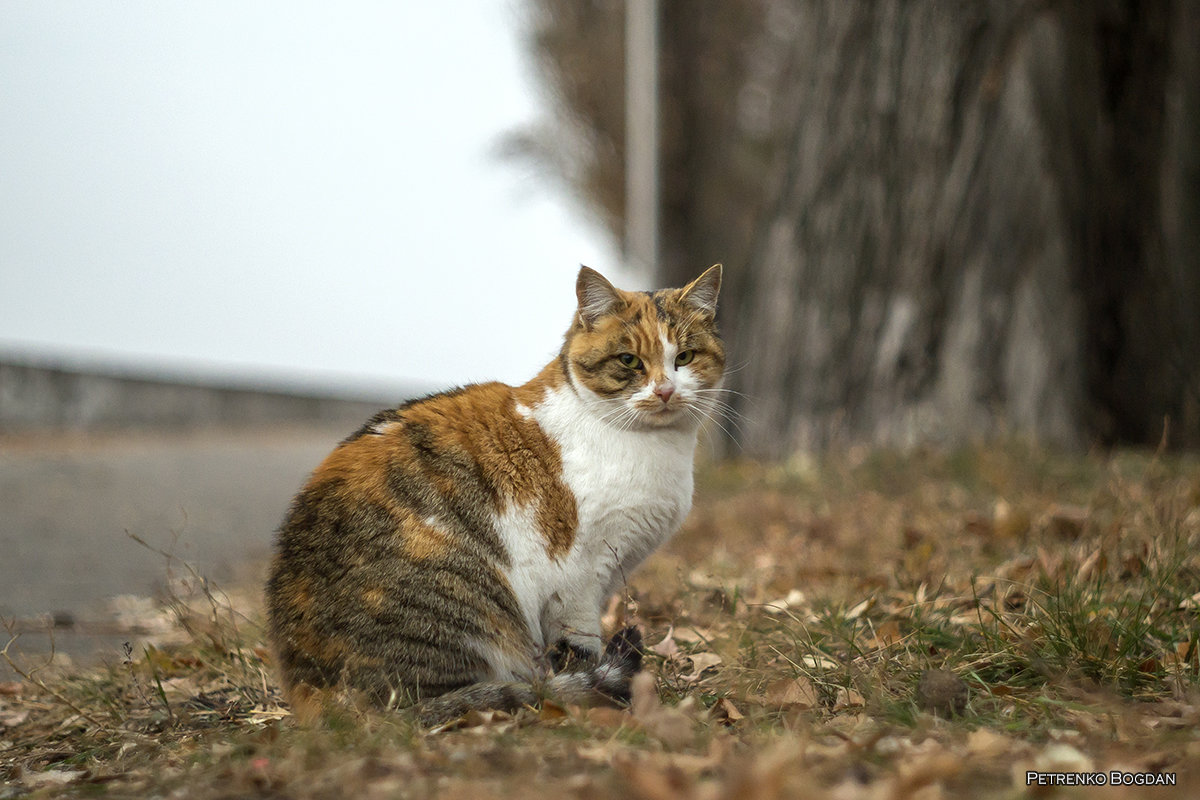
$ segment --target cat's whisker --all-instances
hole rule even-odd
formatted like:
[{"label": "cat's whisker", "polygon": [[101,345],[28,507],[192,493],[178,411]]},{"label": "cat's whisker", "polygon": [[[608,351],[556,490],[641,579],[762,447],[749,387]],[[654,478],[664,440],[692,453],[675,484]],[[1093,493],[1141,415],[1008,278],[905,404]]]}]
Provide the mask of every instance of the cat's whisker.
[{"label": "cat's whisker", "polygon": [[749,358],[734,366],[727,366],[723,373],[726,377],[742,370],[747,367],[751,362]]},{"label": "cat's whisker", "polygon": [[[711,414],[707,416],[707,420],[718,427],[728,436],[732,439],[737,438],[722,421],[721,415]],[[727,417],[726,419],[741,435],[745,435],[745,431],[741,427],[734,419]]]},{"label": "cat's whisker", "polygon": [[713,387],[711,388],[699,388],[692,390],[699,394],[727,394],[737,396],[748,400],[751,399],[749,395],[735,390],[724,387]]},{"label": "cat's whisker", "polygon": [[740,434],[745,436],[745,431],[740,424],[739,420],[746,419],[741,413],[728,404],[714,398],[697,397],[696,405],[702,408],[710,419],[729,435],[734,438],[732,434],[721,421],[723,417]]},{"label": "cat's whisker", "polygon": [[741,415],[734,405],[718,396],[714,396],[698,395],[695,399],[696,403],[709,408],[717,409],[725,413],[741,416]]}]

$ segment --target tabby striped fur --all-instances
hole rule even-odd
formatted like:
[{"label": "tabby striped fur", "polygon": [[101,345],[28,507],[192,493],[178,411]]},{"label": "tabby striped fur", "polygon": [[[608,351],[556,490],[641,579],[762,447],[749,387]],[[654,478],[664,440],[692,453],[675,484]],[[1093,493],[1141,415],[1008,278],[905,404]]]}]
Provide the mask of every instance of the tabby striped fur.
[{"label": "tabby striped fur", "polygon": [[420,720],[433,725],[473,708],[515,708],[549,695],[564,701],[627,700],[629,680],[640,666],[640,636],[634,628],[619,632],[602,648],[600,608],[633,569],[679,527],[691,505],[693,456],[699,424],[711,406],[724,369],[724,351],[713,322],[722,269],[718,264],[684,289],[639,293],[619,291],[595,271],[583,267],[577,281],[578,310],[558,357],[525,385],[479,384],[434,395],[379,413],[329,454],[296,497],[279,531],[266,595],[270,630],[286,695],[299,708],[341,686],[356,690],[378,705],[420,703]]}]

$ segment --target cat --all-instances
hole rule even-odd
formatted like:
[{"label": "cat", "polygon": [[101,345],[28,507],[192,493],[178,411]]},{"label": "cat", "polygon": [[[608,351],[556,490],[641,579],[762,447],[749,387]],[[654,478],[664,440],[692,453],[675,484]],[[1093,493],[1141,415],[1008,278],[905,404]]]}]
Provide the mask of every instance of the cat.
[{"label": "cat", "polygon": [[417,719],[426,726],[451,720],[473,708],[514,710],[548,695],[562,702],[628,701],[630,681],[641,665],[641,635],[633,626],[602,642],[601,609],[635,567],[679,528],[692,503],[693,457],[700,423],[715,408],[725,362],[724,348],[714,323],[722,269],[715,265],[682,289],[623,292],[591,268],[581,267],[576,282],[577,311],[557,356],[522,387],[487,382],[432,395],[379,413],[332,451],[294,499],[278,533],[266,593],[269,630],[287,699],[298,709],[322,705],[330,690],[348,686],[379,707],[417,704]]}]

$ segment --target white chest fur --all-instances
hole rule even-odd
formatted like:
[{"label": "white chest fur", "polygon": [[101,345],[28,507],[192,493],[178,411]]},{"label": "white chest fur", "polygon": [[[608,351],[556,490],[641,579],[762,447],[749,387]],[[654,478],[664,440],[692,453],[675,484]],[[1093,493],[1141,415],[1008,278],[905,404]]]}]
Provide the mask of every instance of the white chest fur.
[{"label": "white chest fur", "polygon": [[552,560],[532,524],[534,508],[511,508],[499,524],[500,534],[514,562],[509,578],[538,647],[550,645],[561,635],[586,646],[599,634],[600,607],[610,593],[618,589],[634,568],[678,529],[690,509],[693,489],[693,463],[696,429],[621,430],[601,420],[568,386],[547,393],[545,400],[530,412],[545,432],[558,444],[563,464],[563,480],[576,498],[578,524],[573,544],[564,556]]}]

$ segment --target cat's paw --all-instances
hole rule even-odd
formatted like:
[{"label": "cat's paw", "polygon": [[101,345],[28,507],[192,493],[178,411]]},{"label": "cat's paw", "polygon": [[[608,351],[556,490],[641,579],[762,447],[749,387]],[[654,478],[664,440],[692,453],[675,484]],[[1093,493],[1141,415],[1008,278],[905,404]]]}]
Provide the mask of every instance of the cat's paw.
[{"label": "cat's paw", "polygon": [[631,699],[631,680],[641,670],[643,659],[643,645],[641,631],[635,626],[628,626],[615,633],[607,643],[597,671],[598,679],[596,690],[604,696],[620,705],[628,705]]},{"label": "cat's paw", "polygon": [[599,651],[582,644],[570,641],[565,637],[559,639],[547,654],[553,672],[576,671],[594,666],[598,663],[600,656]]},{"label": "cat's paw", "polygon": [[641,670],[643,656],[643,639],[639,628],[635,626],[627,626],[614,634],[606,645],[602,658],[602,663],[611,664],[618,664],[631,675]]}]

